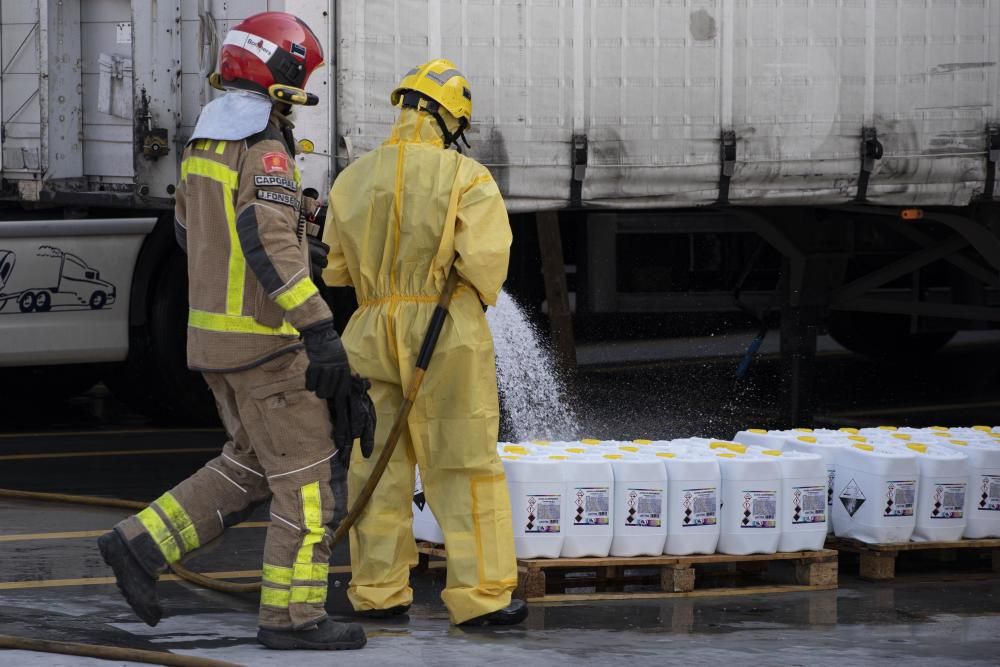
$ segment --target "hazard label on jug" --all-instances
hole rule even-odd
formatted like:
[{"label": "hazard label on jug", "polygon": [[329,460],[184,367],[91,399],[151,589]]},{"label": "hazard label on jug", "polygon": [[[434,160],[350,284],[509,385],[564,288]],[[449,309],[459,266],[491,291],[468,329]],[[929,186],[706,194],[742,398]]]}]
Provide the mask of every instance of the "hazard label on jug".
[{"label": "hazard label on jug", "polygon": [[696,489],[685,489],[682,493],[683,518],[680,523],[681,527],[715,526],[718,522],[717,511],[718,504],[716,488],[698,488]]},{"label": "hazard label on jug", "polygon": [[527,519],[524,532],[529,533],[560,533],[561,496],[557,494],[527,496]]},{"label": "hazard label on jug", "polygon": [[625,525],[629,526],[648,527],[654,528],[662,526],[662,516],[661,518],[663,495],[660,489],[627,489],[627,490],[625,498],[627,509],[625,515]]},{"label": "hazard label on jug", "polygon": [[914,512],[915,492],[916,484],[915,480],[893,480],[887,482],[883,512],[885,517],[902,517],[913,516]]},{"label": "hazard label on jug", "polygon": [[609,525],[609,499],[610,495],[608,487],[579,487],[575,489],[576,495],[576,505],[574,517],[574,525]]},{"label": "hazard label on jug", "polygon": [[853,517],[856,513],[866,501],[866,497],[854,479],[851,479],[842,491],[839,498],[849,516]]},{"label": "hazard label on jug", "polygon": [[930,518],[935,519],[960,519],[964,517],[964,510],[966,495],[966,483],[962,482],[937,484],[934,490],[934,502],[931,509]]},{"label": "hazard label on jug", "polygon": [[1000,511],[1000,475],[982,475],[980,481],[979,496],[976,509],[984,511]]},{"label": "hazard label on jug", "polygon": [[777,492],[768,490],[744,490],[742,494],[743,502],[743,517],[740,524],[741,528],[775,528],[777,512]]},{"label": "hazard label on jug", "polygon": [[827,503],[828,507],[832,506],[832,501],[835,491],[835,468],[829,467],[827,470],[827,480],[828,484],[827,493]]},{"label": "hazard label on jug", "polygon": [[821,486],[805,486],[801,487],[792,487],[792,493],[791,504],[793,524],[825,523],[828,490]]}]

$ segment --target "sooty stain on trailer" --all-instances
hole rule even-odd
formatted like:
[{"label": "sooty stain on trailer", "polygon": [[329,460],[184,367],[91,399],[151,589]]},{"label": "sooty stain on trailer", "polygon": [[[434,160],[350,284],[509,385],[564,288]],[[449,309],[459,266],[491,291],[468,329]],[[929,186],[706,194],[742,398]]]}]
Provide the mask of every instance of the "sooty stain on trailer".
[{"label": "sooty stain on trailer", "polygon": [[709,14],[707,10],[700,9],[690,14],[690,31],[695,40],[706,41],[714,39],[717,33],[715,18]]},{"label": "sooty stain on trailer", "polygon": [[510,158],[502,132],[494,126],[490,126],[487,136],[476,145],[476,158],[488,167],[501,192],[505,195],[509,195],[510,175]]},{"label": "sooty stain on trailer", "polygon": [[930,69],[930,74],[943,74],[950,73],[962,70],[973,69],[982,69],[996,66],[996,62],[962,62],[958,63],[943,63],[935,66]]}]

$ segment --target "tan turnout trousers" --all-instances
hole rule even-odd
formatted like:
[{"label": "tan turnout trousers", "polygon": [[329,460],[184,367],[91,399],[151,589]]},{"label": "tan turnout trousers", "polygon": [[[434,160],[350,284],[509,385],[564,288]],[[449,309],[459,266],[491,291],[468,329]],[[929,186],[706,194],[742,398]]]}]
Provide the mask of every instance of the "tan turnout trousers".
[{"label": "tan turnout trousers", "polygon": [[[244,520],[251,510],[271,495],[271,524],[266,534],[259,626],[276,629],[301,628],[325,617],[328,567],[332,535],[327,525],[333,516],[333,498],[330,486],[330,460],[333,454],[327,405],[304,386],[305,355],[302,351],[283,355],[240,373],[208,373],[204,375],[214,394],[228,437],[220,456],[162,496],[148,508],[115,526],[150,575],[159,576],[170,563],[176,562],[221,535],[225,529]],[[302,423],[317,424],[321,428],[303,429]]]}]

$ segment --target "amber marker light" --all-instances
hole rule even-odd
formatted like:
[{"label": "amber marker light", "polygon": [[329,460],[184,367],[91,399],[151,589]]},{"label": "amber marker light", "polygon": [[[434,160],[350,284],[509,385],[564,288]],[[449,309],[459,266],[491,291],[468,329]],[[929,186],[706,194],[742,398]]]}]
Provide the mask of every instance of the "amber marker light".
[{"label": "amber marker light", "polygon": [[906,208],[908,209],[903,209],[900,213],[901,218],[904,220],[909,220],[909,221],[922,219],[924,215],[922,209],[916,208]]}]

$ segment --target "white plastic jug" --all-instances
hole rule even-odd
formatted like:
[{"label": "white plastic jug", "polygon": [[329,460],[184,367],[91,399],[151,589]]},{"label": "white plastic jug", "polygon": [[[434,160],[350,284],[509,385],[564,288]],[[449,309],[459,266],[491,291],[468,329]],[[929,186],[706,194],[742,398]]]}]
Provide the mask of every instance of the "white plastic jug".
[{"label": "white plastic jug", "polygon": [[800,434],[785,438],[785,451],[798,451],[820,455],[826,468],[827,502],[826,525],[828,534],[833,534],[831,515],[836,479],[836,471],[835,452],[837,448],[851,445],[853,441],[849,438],[861,438],[861,436],[853,436],[843,433],[836,435],[810,435]]},{"label": "white plastic jug", "polygon": [[968,505],[968,486],[970,475],[968,456],[945,447],[918,443],[908,443],[903,446],[916,453],[920,471],[919,493],[917,497],[916,524],[911,540],[916,541],[953,541],[961,539],[967,525]]},{"label": "white plastic jug", "polygon": [[563,530],[564,538],[561,551],[562,557],[608,556],[613,538],[611,519],[614,513],[614,478],[610,462],[599,455],[593,456],[580,455],[568,457],[559,466],[563,472]]},{"label": "white plastic jug", "polygon": [[672,555],[711,554],[716,552],[720,534],[721,477],[718,461],[714,456],[703,452],[692,452],[679,447],[672,451],[659,451],[656,456],[662,461],[668,480],[667,509],[667,535],[663,552]]},{"label": "white plastic jug", "polygon": [[718,450],[716,454],[719,462],[722,481],[721,529],[718,549],[721,553],[739,555],[758,553],[774,553],[777,549],[781,534],[781,523],[778,508],[782,506],[782,478],[780,465],[775,457],[746,454]]},{"label": "white plastic jug", "polygon": [[827,535],[828,513],[827,497],[828,481],[827,466],[819,454],[798,451],[762,450],[762,454],[776,457],[781,469],[782,481],[781,503],[779,507],[779,522],[781,533],[777,551],[787,552],[822,550]]},{"label": "white plastic jug", "polygon": [[560,555],[563,545],[565,526],[565,516],[563,506],[565,481],[562,459],[534,457],[504,457],[503,463],[507,479],[513,519],[515,551],[518,558],[555,558]]},{"label": "white plastic jug", "polygon": [[417,467],[415,473],[415,489],[413,499],[413,520],[412,527],[415,540],[429,542],[435,544],[444,544],[444,536],[439,524],[424,496],[419,467]]},{"label": "white plastic jug", "polygon": [[910,541],[916,522],[916,503],[919,479],[919,466],[914,453],[904,447],[856,443],[851,446],[839,448],[836,452],[837,471],[833,512],[834,532],[839,537],[847,537],[870,543],[897,543]]},{"label": "white plastic jug", "polygon": [[653,556],[662,554],[667,534],[666,519],[667,487],[667,473],[657,459],[637,456],[628,459],[622,454],[609,454],[604,457],[610,461],[614,477],[614,512],[612,516],[613,539],[609,552],[611,556],[625,557],[640,556]]},{"label": "white plastic jug", "polygon": [[970,479],[967,519],[967,524],[963,537],[970,539],[993,538],[1000,538],[1000,446],[991,442],[955,439],[944,440],[943,445],[965,454],[969,459]]}]

